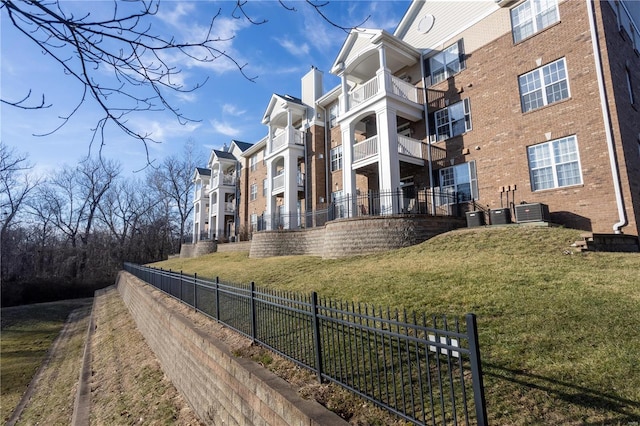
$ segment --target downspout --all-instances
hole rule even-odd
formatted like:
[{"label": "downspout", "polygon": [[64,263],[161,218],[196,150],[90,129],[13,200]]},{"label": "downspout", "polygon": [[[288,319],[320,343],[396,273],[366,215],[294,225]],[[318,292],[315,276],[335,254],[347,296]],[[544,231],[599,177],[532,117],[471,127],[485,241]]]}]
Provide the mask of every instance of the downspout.
[{"label": "downspout", "polygon": [[433,189],[433,170],[432,165],[431,142],[429,131],[428,106],[428,102],[426,85],[425,81],[424,52],[421,52],[420,58],[421,72],[421,77],[423,84],[422,91],[423,89],[423,96],[424,100],[423,105],[424,112],[425,130],[427,141],[428,148],[427,153],[427,159],[429,178],[431,188],[431,204],[432,214],[435,215],[435,192]]},{"label": "downspout", "polygon": [[594,13],[592,0],[585,0],[586,2],[589,20],[595,64],[597,78],[600,95],[601,108],[604,122],[606,138],[615,194],[618,212],[619,221],[613,225],[613,230],[615,234],[622,234],[621,228],[628,224],[621,191],[617,159],[615,154],[607,96],[606,94],[602,69],[602,62]]}]

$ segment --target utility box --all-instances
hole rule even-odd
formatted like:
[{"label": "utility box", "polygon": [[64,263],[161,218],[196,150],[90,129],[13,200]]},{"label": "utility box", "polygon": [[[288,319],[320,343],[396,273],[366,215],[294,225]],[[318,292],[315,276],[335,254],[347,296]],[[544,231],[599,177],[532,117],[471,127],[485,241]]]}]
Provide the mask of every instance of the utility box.
[{"label": "utility box", "polygon": [[537,222],[549,222],[549,209],[546,204],[538,203],[530,203],[528,204],[521,204],[515,206],[516,223]]},{"label": "utility box", "polygon": [[509,208],[502,208],[498,209],[490,209],[490,219],[491,225],[498,225],[507,224],[511,223],[511,213]]},{"label": "utility box", "polygon": [[477,227],[485,225],[485,221],[484,212],[480,211],[471,211],[466,213],[467,226],[470,228],[473,227]]}]

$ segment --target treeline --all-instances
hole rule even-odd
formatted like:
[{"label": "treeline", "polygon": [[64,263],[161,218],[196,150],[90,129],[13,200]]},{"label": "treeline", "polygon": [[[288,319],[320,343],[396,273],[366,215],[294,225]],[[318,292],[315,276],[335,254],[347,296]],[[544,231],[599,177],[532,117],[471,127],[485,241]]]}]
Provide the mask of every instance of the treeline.
[{"label": "treeline", "polygon": [[186,144],[183,154],[167,157],[161,164],[148,166],[145,171],[130,177],[122,176],[120,163],[103,159],[84,158],[74,166],[63,166],[45,176],[36,176],[27,156],[0,142],[0,275],[2,283],[2,306],[78,297],[92,296],[95,289],[113,284],[117,272],[125,261],[145,263],[166,259],[169,255],[179,252],[182,237],[190,231],[190,217],[192,209],[192,173],[199,159],[195,157],[191,143]]}]

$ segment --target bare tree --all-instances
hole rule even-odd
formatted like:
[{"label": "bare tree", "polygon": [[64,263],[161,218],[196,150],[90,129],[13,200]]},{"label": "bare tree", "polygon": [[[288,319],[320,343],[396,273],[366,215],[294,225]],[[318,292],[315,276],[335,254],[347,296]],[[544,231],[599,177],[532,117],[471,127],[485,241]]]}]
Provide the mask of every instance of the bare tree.
[{"label": "bare tree", "polygon": [[6,234],[6,231],[26,201],[29,194],[34,188],[38,184],[39,180],[31,177],[28,172],[32,167],[27,161],[27,156],[18,153],[12,148],[1,142],[0,144],[0,239]]},{"label": "bare tree", "polygon": [[88,158],[84,160],[75,168],[67,166],[54,175],[40,190],[38,196],[44,201],[34,213],[43,220],[49,220],[53,218],[53,224],[67,239],[71,246],[74,262],[71,275],[75,277],[82,274],[86,266],[87,256],[86,250],[100,203],[112,183],[119,173],[119,167],[117,163],[102,161]]},{"label": "bare tree", "polygon": [[[57,0],[0,0],[0,11],[4,11],[17,30],[61,65],[65,75],[79,82],[83,88],[75,107],[62,120],[59,126],[48,133],[53,133],[67,123],[85,101],[91,100],[104,112],[93,130],[92,145],[98,141],[102,149],[106,125],[114,125],[126,134],[142,142],[149,156],[147,143],[154,141],[149,133],[135,131],[127,120],[131,113],[147,111],[170,111],[182,125],[193,120],[185,116],[168,99],[168,93],[194,91],[206,82],[198,82],[189,87],[184,86],[177,77],[181,70],[166,58],[178,56],[203,63],[224,59],[231,61],[247,80],[252,81],[256,78],[245,73],[246,64],[241,63],[224,50],[222,42],[227,40],[216,35],[216,21],[221,15],[221,9],[211,18],[208,30],[201,40],[189,41],[177,40],[172,36],[156,33],[152,25],[159,8],[159,0],[132,0],[128,2],[113,1],[112,13],[107,16],[98,16],[94,13],[80,9],[78,5]],[[1,99],[4,104],[23,109],[37,109],[50,107],[44,96],[38,98],[29,91],[20,99]],[[232,16],[237,19],[245,19],[256,25],[267,23],[266,19],[253,19],[247,10],[248,0],[236,0]],[[347,31],[351,27],[343,27],[330,20],[323,10],[328,5],[327,1],[306,0],[306,4],[315,10],[332,25]],[[280,0],[281,5],[288,11],[297,10]]]},{"label": "bare tree", "polygon": [[185,225],[191,215],[193,208],[192,192],[194,185],[192,179],[195,168],[200,162],[202,154],[194,150],[194,145],[193,141],[188,141],[185,145],[182,155],[174,155],[166,158],[160,166],[155,169],[150,171],[147,176],[148,185],[156,192],[159,200],[166,200],[170,208],[170,212],[176,216],[177,227],[179,230],[179,238],[183,237],[185,230]]}]

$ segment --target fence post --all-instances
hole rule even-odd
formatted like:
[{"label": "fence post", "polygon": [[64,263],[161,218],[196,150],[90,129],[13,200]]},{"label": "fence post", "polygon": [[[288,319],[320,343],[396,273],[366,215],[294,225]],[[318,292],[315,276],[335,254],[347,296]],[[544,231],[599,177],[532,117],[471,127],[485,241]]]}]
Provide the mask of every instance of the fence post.
[{"label": "fence post", "polygon": [[251,299],[250,299],[251,329],[251,334],[252,342],[255,343],[256,341],[256,320],[255,297],[255,283],[252,281],[250,285],[250,295]]},{"label": "fence post", "polygon": [[472,383],[477,421],[478,426],[487,426],[487,417],[482,370],[479,345],[478,341],[477,322],[475,314],[466,314],[466,328],[469,341],[470,364],[472,376]]},{"label": "fence post", "polygon": [[182,274],[182,270],[180,271],[179,280],[179,294],[180,300],[184,302],[182,288],[183,277]]},{"label": "fence post", "polygon": [[220,311],[219,292],[219,277],[216,277],[215,282],[215,295],[216,303],[216,320],[220,322]]},{"label": "fence post", "polygon": [[320,327],[320,323],[318,315],[318,296],[316,292],[312,292],[312,304],[311,309],[313,321],[313,336],[314,340],[315,352],[316,370],[319,382],[322,383],[322,352],[321,348]]},{"label": "fence post", "polygon": [[193,285],[194,303],[194,309],[197,310],[198,310],[197,296],[197,273],[194,273],[193,281]]}]

